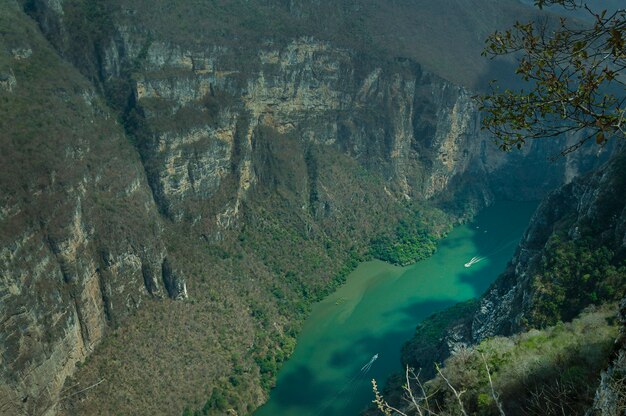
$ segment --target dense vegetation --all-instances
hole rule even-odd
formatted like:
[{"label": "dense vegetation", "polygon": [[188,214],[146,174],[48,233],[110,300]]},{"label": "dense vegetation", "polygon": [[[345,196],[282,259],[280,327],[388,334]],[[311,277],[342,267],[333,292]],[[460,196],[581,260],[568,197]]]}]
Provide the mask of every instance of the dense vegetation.
[{"label": "dense vegetation", "polygon": [[[406,265],[426,258],[430,256],[435,252],[437,240],[441,238],[443,233],[449,231],[450,222],[442,212],[431,209],[424,214],[417,213],[406,220],[401,220],[396,227],[395,232],[390,236],[382,236],[371,241],[371,255],[381,260],[400,265]],[[429,223],[425,222],[427,218]]]},{"label": "dense vegetation", "polygon": [[450,352],[445,340],[446,331],[451,327],[458,327],[469,322],[466,321],[471,318],[479,306],[479,302],[476,298],[453,306],[433,315],[419,324],[416,329],[416,335],[403,346],[402,355],[404,363],[412,368],[419,369],[422,377],[429,378],[435,375],[435,364],[441,362],[448,356]]},{"label": "dense vegetation", "polygon": [[461,351],[445,361],[441,374],[427,384],[427,390],[435,395],[430,400],[437,413],[459,413],[460,409],[457,399],[447,387],[444,377],[458,390],[465,390],[461,400],[465,409],[471,415],[499,415],[487,374],[487,367],[490,372],[494,390],[507,415],[583,415],[591,404],[599,379],[600,371],[605,368],[618,331],[615,316],[615,304],[598,309],[591,309],[569,323],[560,323],[542,330],[534,330],[510,337],[497,337],[484,341],[474,348]]},{"label": "dense vegetation", "polygon": [[626,260],[615,256],[615,252],[606,246],[598,245],[597,240],[589,238],[570,240],[553,235],[546,246],[546,255],[542,260],[541,270],[533,279],[534,301],[526,323],[529,327],[542,327],[555,324],[559,321],[569,321],[588,305],[620,300],[626,291]]}]

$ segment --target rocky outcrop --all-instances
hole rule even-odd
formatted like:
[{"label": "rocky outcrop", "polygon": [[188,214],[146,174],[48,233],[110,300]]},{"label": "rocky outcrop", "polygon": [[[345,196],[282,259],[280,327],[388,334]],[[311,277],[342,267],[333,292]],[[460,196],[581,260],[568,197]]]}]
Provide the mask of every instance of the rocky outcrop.
[{"label": "rocky outcrop", "polygon": [[620,335],[616,342],[611,363],[607,370],[602,372],[601,377],[600,384],[596,392],[593,405],[586,414],[590,416],[617,416],[624,413],[626,409],[626,298],[621,303],[620,307],[619,320],[621,324]]},{"label": "rocky outcrop", "polygon": [[165,258],[162,265],[162,270],[163,284],[170,298],[179,300],[188,298],[188,295],[185,281],[181,277],[181,272],[173,270],[169,260]]}]

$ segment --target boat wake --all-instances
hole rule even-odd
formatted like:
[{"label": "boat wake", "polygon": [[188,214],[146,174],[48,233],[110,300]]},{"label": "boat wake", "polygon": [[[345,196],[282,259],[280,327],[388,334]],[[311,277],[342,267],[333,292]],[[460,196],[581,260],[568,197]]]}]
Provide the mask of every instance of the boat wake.
[{"label": "boat wake", "polygon": [[483,260],[486,257],[477,257],[475,256],[468,262],[463,265],[467,268],[468,268],[477,263]]}]

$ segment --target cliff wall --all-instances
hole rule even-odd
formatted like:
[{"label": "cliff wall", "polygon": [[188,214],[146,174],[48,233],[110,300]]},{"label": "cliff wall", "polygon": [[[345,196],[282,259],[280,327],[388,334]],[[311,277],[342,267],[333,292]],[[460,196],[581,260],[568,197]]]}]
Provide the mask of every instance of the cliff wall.
[{"label": "cliff wall", "polygon": [[14,5],[4,6],[1,15],[2,27],[10,29],[2,35],[0,73],[13,80],[9,88],[3,88],[0,121],[1,160],[0,257],[0,367],[2,412],[6,415],[19,408],[29,413],[44,409],[59,393],[65,380],[105,336],[108,328],[125,319],[151,294],[161,296],[165,293],[161,269],[167,252],[161,241],[162,232],[156,207],[140,159],[112,114],[90,84],[73,68],[52,51],[35,24]]},{"label": "cliff wall", "polygon": [[[575,318],[587,307],[615,303],[622,300],[626,287],[626,237],[625,218],[626,200],[623,191],[626,185],[626,158],[623,150],[617,150],[609,162],[590,173],[574,180],[551,193],[542,201],[506,270],[479,300],[457,306],[418,325],[416,335],[403,348],[403,364],[422,369],[425,378],[434,376],[433,363],[440,363],[450,356],[460,354],[490,338],[499,337],[504,344],[516,339],[515,335],[528,330],[558,326]],[[611,357],[598,356],[594,365],[603,364],[609,359],[613,362],[601,376],[600,385],[590,414],[611,415],[619,413],[624,397],[622,380],[624,348],[622,334],[615,344]],[[391,397],[397,393],[398,385],[389,389]],[[542,374],[536,374],[537,380],[541,380]],[[566,365],[561,371],[569,371]],[[623,318],[620,326],[623,333]]]}]

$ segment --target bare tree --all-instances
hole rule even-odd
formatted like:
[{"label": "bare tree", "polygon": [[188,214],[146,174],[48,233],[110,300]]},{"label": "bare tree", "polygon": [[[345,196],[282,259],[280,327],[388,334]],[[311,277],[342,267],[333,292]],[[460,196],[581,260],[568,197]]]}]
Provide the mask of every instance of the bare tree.
[{"label": "bare tree", "polygon": [[483,353],[481,351],[480,353],[481,357],[483,361],[487,374],[491,392],[492,397],[498,409],[500,416],[505,416],[505,413],[502,404],[499,399],[499,395],[496,393],[492,380],[490,369]]},{"label": "bare tree", "polygon": [[575,388],[571,383],[562,383],[557,380],[553,384],[545,385],[536,388],[530,392],[530,398],[524,410],[528,416],[566,416],[579,413],[579,409],[575,409],[571,400],[571,396]]},{"label": "bare tree", "polygon": [[[384,398],[378,389],[376,381],[372,379],[373,390],[375,397],[373,401],[379,411],[386,416],[409,416],[409,414],[415,414],[418,416],[442,416],[435,408],[431,407],[429,400],[438,393],[438,391],[428,392],[428,390],[419,377],[419,371],[416,375],[415,371],[407,366],[405,371],[404,398],[407,403],[402,410],[389,404]],[[458,413],[463,416],[468,416],[462,398],[465,391],[455,388],[448,378],[444,374],[439,365],[436,365],[436,370],[438,375],[445,383],[446,388],[452,393],[458,405]],[[488,377],[492,395],[501,416],[506,416],[501,403],[492,382],[490,370],[486,360],[481,354]]]}]

